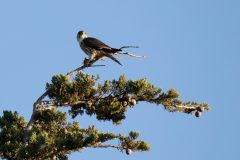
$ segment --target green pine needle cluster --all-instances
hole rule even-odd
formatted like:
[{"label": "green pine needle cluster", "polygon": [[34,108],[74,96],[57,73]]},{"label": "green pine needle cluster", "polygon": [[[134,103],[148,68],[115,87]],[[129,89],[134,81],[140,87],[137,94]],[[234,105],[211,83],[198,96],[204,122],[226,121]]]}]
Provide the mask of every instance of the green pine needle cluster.
[{"label": "green pine needle cluster", "polygon": [[150,149],[149,145],[145,142],[136,140],[140,134],[137,132],[131,131],[128,136],[125,136],[120,134],[106,133],[98,131],[94,126],[90,126],[86,129],[81,128],[77,121],[71,122],[73,123],[67,122],[67,117],[66,113],[54,109],[52,110],[43,110],[38,112],[36,116],[36,120],[32,129],[30,137],[28,138],[27,145],[24,145],[22,138],[24,127],[26,127],[26,123],[23,118],[18,116],[17,112],[4,111],[3,115],[0,119],[0,130],[1,128],[0,137],[0,156],[7,159],[50,159],[53,157],[58,157],[60,160],[62,156],[63,157],[67,158],[67,154],[75,151],[79,151],[87,147],[109,147],[103,143],[114,139],[118,139],[120,148],[117,148],[122,151],[127,149],[131,149],[133,151],[146,151]]},{"label": "green pine needle cluster", "polygon": [[171,112],[175,112],[180,111],[186,113],[194,113],[199,107],[203,107],[206,111],[210,107],[206,104],[200,104],[196,102],[182,102],[179,98],[179,93],[175,89],[171,89],[167,92],[163,92],[161,88],[157,87],[150,83],[146,79],[134,80],[126,80],[124,75],[120,76],[118,80],[113,80],[111,81],[107,80],[102,84],[98,82],[99,78],[89,74],[85,74],[81,72],[72,80],[69,80],[66,76],[62,75],[57,75],[52,77],[52,83],[47,83],[46,88],[49,92],[48,91],[48,95],[51,100],[55,100],[56,104],[62,106],[62,105],[71,106],[69,112],[73,118],[80,114],[81,115],[84,113],[91,115],[95,114],[98,120],[106,120],[111,121],[115,124],[120,124],[125,118],[125,113],[128,107],[133,107],[139,102],[145,101],[151,103],[159,104],[163,105],[165,109]]},{"label": "green pine needle cluster", "polygon": [[18,154],[23,145],[23,133],[24,129],[26,126],[26,122],[25,122],[23,117],[19,117],[17,112],[5,111],[3,111],[3,116],[0,117],[0,157],[8,159],[16,159],[18,158]]}]

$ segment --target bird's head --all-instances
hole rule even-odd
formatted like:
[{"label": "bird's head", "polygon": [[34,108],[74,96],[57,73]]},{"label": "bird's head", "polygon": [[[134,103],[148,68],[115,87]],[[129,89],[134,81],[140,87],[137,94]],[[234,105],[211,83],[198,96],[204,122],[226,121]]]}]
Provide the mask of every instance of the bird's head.
[{"label": "bird's head", "polygon": [[84,31],[79,31],[77,35],[77,41],[80,42],[85,38],[87,38],[87,33]]}]

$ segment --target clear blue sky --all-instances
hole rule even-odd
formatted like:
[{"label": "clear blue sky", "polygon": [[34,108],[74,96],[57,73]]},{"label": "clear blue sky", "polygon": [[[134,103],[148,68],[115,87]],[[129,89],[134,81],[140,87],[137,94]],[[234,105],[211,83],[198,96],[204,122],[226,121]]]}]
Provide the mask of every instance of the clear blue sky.
[{"label": "clear blue sky", "polygon": [[167,113],[162,107],[143,103],[128,111],[126,120],[119,126],[114,126],[109,122],[97,122],[94,117],[85,116],[77,118],[83,128],[94,123],[100,130],[118,133],[128,133],[131,129],[140,131],[140,138],[147,141],[151,144],[151,152],[137,152],[128,156],[114,149],[87,149],[69,156],[71,160],[105,159],[126,160],[152,159],[173,160],[180,159],[189,160],[216,159],[220,160],[231,159],[240,159],[240,116],[239,95],[240,84],[240,0],[153,0],[149,1],[129,0],[75,1],[62,2],[55,0],[49,1],[11,1],[0,2],[0,71],[1,75],[0,86],[0,115],[3,110],[16,110],[28,120],[32,111],[32,104],[44,91],[45,83],[50,81],[52,74],[65,73],[80,66],[85,55],[79,48],[76,39],[76,33],[80,30],[85,30],[90,36],[97,37],[113,47],[119,47],[123,45],[139,45],[140,49],[128,50],[140,55],[148,56],[145,60],[123,56],[119,57],[124,66],[122,67],[110,60],[102,62],[106,67],[91,68],[84,71],[93,74],[99,74],[103,80],[117,78],[124,73],[131,79],[147,77],[148,81],[162,87],[164,91],[174,87],[180,92],[182,100],[193,100],[201,102],[208,102],[212,107],[212,111],[205,113],[199,120],[192,116],[180,113]]}]

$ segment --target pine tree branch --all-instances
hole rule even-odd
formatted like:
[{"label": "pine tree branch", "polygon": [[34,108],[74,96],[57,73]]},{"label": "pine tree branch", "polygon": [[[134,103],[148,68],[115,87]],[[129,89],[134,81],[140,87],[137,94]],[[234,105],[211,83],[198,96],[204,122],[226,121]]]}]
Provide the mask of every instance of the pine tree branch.
[{"label": "pine tree branch", "polygon": [[81,66],[70,72],[65,75],[70,78],[72,75],[86,68],[90,67],[101,66],[106,66],[104,65],[92,65],[100,59],[100,57],[93,60],[90,60],[85,58],[82,66]]},{"label": "pine tree branch", "polygon": [[[75,101],[77,102],[71,103],[67,102],[63,103],[57,100],[49,100],[39,101],[40,105],[41,104],[38,109],[39,110],[51,110],[59,107],[70,106],[78,106],[82,104],[86,104],[86,106],[89,106],[89,103],[93,103],[106,101],[110,97],[114,97],[111,94],[105,97],[99,97],[101,96],[96,97],[92,97],[88,99],[81,100]],[[171,112],[182,111],[195,111],[196,109],[196,107],[191,105],[192,104],[182,104],[180,105],[173,105],[174,107],[172,109],[166,108],[167,109]],[[121,97],[119,98],[120,100],[123,95],[124,93],[123,94],[115,96],[115,98],[117,97]],[[155,99],[151,100],[148,102],[153,102],[154,100]],[[141,101],[145,101],[143,100],[138,100]]]},{"label": "pine tree branch", "polygon": [[121,151],[122,153],[125,149],[126,150],[126,154],[131,154],[132,153],[132,149],[128,148],[127,146],[121,145],[117,145],[105,144],[100,142],[95,144],[94,144],[91,146],[89,147],[96,148],[115,148]]},{"label": "pine tree branch", "polygon": [[[106,144],[101,142],[97,142],[91,145],[87,146],[84,147],[84,146],[80,149],[89,148],[114,148],[120,150],[122,153],[125,149],[127,154],[131,154],[132,153],[132,149],[128,148],[127,146],[119,145]],[[59,153],[64,152],[68,152],[73,150],[71,149],[64,148],[57,150],[49,155],[47,155],[47,153],[45,158],[51,157],[54,156],[59,155]]]},{"label": "pine tree branch", "polygon": [[[48,90],[46,91],[34,102],[33,107],[33,111],[30,119],[24,131],[23,140],[24,144],[27,145],[26,143],[27,137],[28,137],[33,124],[35,119],[35,114],[36,114],[39,103],[41,101],[48,95]],[[74,74],[86,68],[90,67],[94,67],[94,65],[92,65],[100,59],[98,59],[90,60],[85,58],[82,66],[77,68],[74,70],[66,74],[67,77],[69,78]]]},{"label": "pine tree branch", "polygon": [[110,148],[123,149],[127,149],[127,147],[125,146],[119,145],[115,145],[100,143],[101,142],[94,144],[91,146],[89,147],[96,148]]},{"label": "pine tree branch", "polygon": [[98,143],[93,145],[90,147],[97,148],[115,148],[121,151],[122,153],[125,149],[127,155],[129,155],[133,152],[132,149],[128,148],[127,146],[117,145],[106,144],[100,143]]},{"label": "pine tree branch", "polygon": [[[81,72],[73,79],[69,80],[66,76],[62,75],[55,75],[52,79],[52,83],[47,83],[46,89],[49,89],[49,93],[48,95],[50,99],[56,101],[53,103],[42,107],[46,107],[51,106],[48,109],[64,106],[69,106],[70,108],[69,112],[73,118],[84,113],[90,115],[96,115],[97,120],[104,120],[111,121],[115,124],[120,124],[125,118],[125,112],[129,107],[133,107],[139,102],[147,102],[159,105],[163,105],[164,109],[170,112],[181,112],[189,114],[195,113],[196,117],[200,117],[204,110],[209,110],[208,104],[195,102],[183,102],[179,97],[179,93],[175,89],[171,89],[166,92],[162,92],[162,89],[159,87],[154,87],[154,84],[148,83],[146,79],[134,80],[126,80],[125,76],[123,75],[119,77],[119,80],[105,81],[104,84],[98,83],[98,77],[92,76],[94,75],[85,74]],[[52,105],[57,106],[53,108]]]},{"label": "pine tree branch", "polygon": [[88,100],[80,100],[76,102],[72,103],[68,103],[68,102],[63,103],[59,101],[55,100],[54,101],[52,100],[47,101],[47,100],[45,101],[40,101],[41,105],[36,109],[39,110],[50,110],[55,109],[59,107],[69,106],[73,106],[83,104],[85,104],[89,102]]}]

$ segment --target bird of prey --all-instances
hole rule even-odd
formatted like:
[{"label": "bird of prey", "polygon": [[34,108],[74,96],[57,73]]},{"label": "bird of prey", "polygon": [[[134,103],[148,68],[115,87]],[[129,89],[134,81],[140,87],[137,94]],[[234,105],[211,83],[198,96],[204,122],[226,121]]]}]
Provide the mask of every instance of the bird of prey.
[{"label": "bird of prey", "polygon": [[104,57],[108,57],[120,65],[123,65],[112,55],[115,54],[116,52],[123,51],[120,49],[113,48],[107,45],[101,41],[95,38],[89,37],[88,37],[86,32],[82,31],[79,31],[77,35],[77,40],[79,43],[81,49],[88,55],[90,60],[99,59],[103,59]]},{"label": "bird of prey", "polygon": [[110,58],[111,59],[120,65],[122,65],[120,61],[112,55],[117,54],[126,54],[130,56],[138,57],[139,58],[143,58],[143,56],[138,56],[131,54],[127,52],[123,52],[122,49],[123,48],[137,48],[137,46],[126,46],[122,47],[119,49],[110,47],[101,41],[97,39],[92,37],[88,37],[86,32],[84,31],[79,31],[77,35],[77,40],[79,44],[81,49],[88,55],[90,60],[96,60],[103,59],[106,57]]}]

